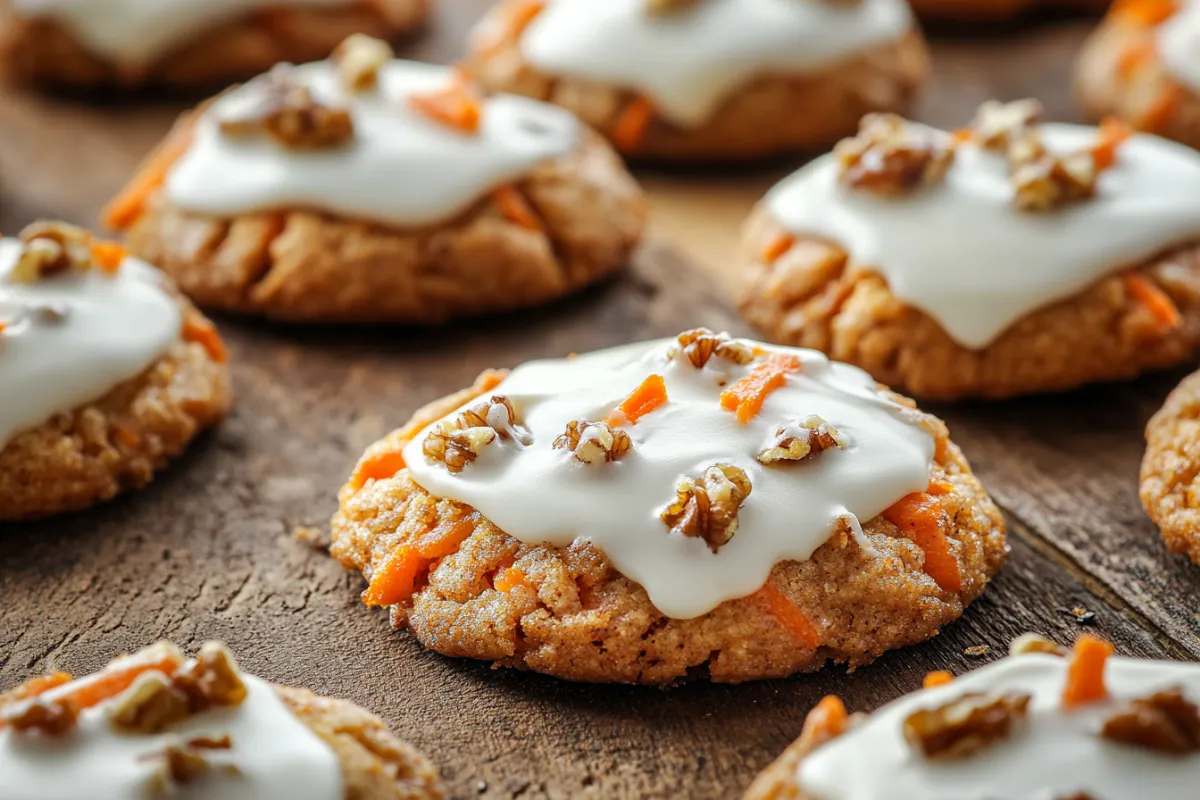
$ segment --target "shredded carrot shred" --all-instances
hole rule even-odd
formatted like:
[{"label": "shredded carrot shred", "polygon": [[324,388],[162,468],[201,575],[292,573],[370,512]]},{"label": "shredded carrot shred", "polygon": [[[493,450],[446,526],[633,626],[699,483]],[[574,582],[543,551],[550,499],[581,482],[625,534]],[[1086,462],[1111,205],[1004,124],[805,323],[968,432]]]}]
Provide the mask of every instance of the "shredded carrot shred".
[{"label": "shredded carrot shred", "polygon": [[777,260],[794,246],[797,240],[795,236],[791,234],[785,233],[779,235],[768,244],[761,253],[761,260],[768,264],[774,264]]},{"label": "shredded carrot shred", "polygon": [[934,688],[945,685],[953,681],[954,675],[947,671],[932,671],[926,675],[923,681],[923,688],[928,689]]},{"label": "shredded carrot shred", "polygon": [[197,315],[190,315],[183,325],[182,337],[185,341],[198,343],[202,345],[212,359],[218,363],[225,363],[228,359],[228,353],[223,341],[212,322]]},{"label": "shredded carrot shred", "polygon": [[769,581],[751,597],[764,611],[776,620],[798,643],[809,649],[816,649],[820,644],[820,636],[810,619],[784,594]]},{"label": "shredded carrot shred", "polygon": [[964,128],[959,128],[952,133],[951,137],[954,142],[961,144],[971,141],[974,136],[974,132],[971,128],[968,127]]},{"label": "shredded carrot shred", "polygon": [[639,149],[644,141],[646,133],[654,116],[654,109],[651,103],[645,98],[639,96],[626,106],[618,118],[613,129],[612,137],[619,150],[629,152]]},{"label": "shredded carrot shred", "polygon": [[901,529],[922,551],[925,557],[925,572],[945,591],[960,593],[963,587],[961,571],[957,561],[951,552],[948,539],[941,529],[942,510],[939,502],[930,494],[916,493],[905,497],[883,512],[884,518]]},{"label": "shredded carrot shred", "polygon": [[499,207],[504,216],[513,222],[529,230],[538,231],[542,229],[541,223],[530,206],[516,189],[510,185],[496,190],[493,194],[493,199]]},{"label": "shredded carrot shred", "polygon": [[350,487],[356,491],[361,488],[370,480],[384,480],[394,476],[406,466],[401,450],[394,450],[374,454],[364,459],[360,462],[350,480]]},{"label": "shredded carrot shred", "polygon": [[1123,276],[1126,289],[1130,296],[1149,311],[1162,328],[1167,329],[1177,328],[1182,322],[1182,317],[1177,307],[1168,295],[1152,282],[1136,272],[1126,272]]},{"label": "shredded carrot shred", "polygon": [[643,417],[665,404],[668,400],[664,379],[659,374],[651,374],[608,416],[608,423],[614,427],[626,424],[635,425]]},{"label": "shredded carrot shred", "polygon": [[1099,170],[1107,169],[1115,163],[1117,151],[1120,145],[1132,136],[1132,129],[1124,122],[1114,117],[1106,117],[1099,125],[1099,140],[1092,150],[1095,167]]},{"label": "shredded carrot shred", "polygon": [[420,539],[417,545],[417,551],[424,559],[431,560],[449,555],[457,551],[474,530],[476,525],[476,517],[469,516],[449,523],[441,523]]},{"label": "shredded carrot shred", "polygon": [[1172,82],[1163,93],[1141,116],[1137,122],[1139,128],[1146,131],[1153,132],[1162,130],[1176,113],[1184,95],[1183,89],[1177,84]]},{"label": "shredded carrot shred", "polygon": [[93,258],[97,265],[103,270],[111,274],[116,273],[127,255],[125,248],[116,242],[106,241],[93,241],[90,247]]},{"label": "shredded carrot shred", "polygon": [[740,379],[722,392],[720,402],[723,408],[736,413],[738,421],[743,424],[750,422],[760,411],[768,395],[785,384],[788,375],[801,371],[802,363],[796,356],[776,354],[769,357],[765,363],[757,367],[748,375]]},{"label": "shredded carrot shred", "polygon": [[2,332],[7,328],[8,324],[6,322],[0,321],[0,333],[4,333]]},{"label": "shredded carrot shred", "polygon": [[1070,708],[1102,700],[1108,696],[1104,678],[1105,669],[1108,658],[1114,653],[1114,648],[1109,642],[1086,633],[1077,640],[1070,656],[1066,680],[1061,699],[1063,707]]},{"label": "shredded carrot shred", "polygon": [[482,106],[478,98],[471,93],[463,81],[457,80],[450,87],[432,92],[411,94],[408,99],[410,106],[423,115],[443,124],[470,133],[478,132],[482,116]]},{"label": "shredded carrot shred", "polygon": [[515,567],[510,567],[497,575],[494,582],[494,588],[498,591],[506,593],[519,586],[527,586],[528,582],[523,572]]},{"label": "shredded carrot shred", "polygon": [[92,707],[120,694],[130,687],[140,675],[151,672],[160,672],[169,676],[174,674],[184,663],[176,652],[165,652],[158,657],[151,659],[135,654],[118,660],[102,671],[65,686],[61,693],[56,691],[54,699],[69,701],[80,710]]},{"label": "shredded carrot shred", "polygon": [[123,423],[116,423],[113,428],[114,438],[121,444],[130,449],[137,448],[141,443],[141,437],[136,430]]},{"label": "shredded carrot shred", "polygon": [[70,682],[74,678],[68,673],[59,671],[49,675],[38,677],[24,683],[5,693],[0,695],[0,707],[32,698]]},{"label": "shredded carrot shred", "polygon": [[368,606],[391,606],[405,601],[413,596],[417,576],[427,563],[414,548],[407,546],[401,546],[388,555],[372,575],[367,589],[362,596],[363,603]]},{"label": "shredded carrot shred", "polygon": [[1119,18],[1131,23],[1149,26],[1160,24],[1177,13],[1179,9],[1178,0],[1119,0],[1113,6],[1112,13]]},{"label": "shredded carrot shred", "polygon": [[1146,64],[1152,61],[1156,53],[1156,45],[1154,39],[1148,38],[1129,47],[1117,57],[1117,74],[1123,78],[1128,79]]},{"label": "shredded carrot shred", "polygon": [[130,181],[102,210],[102,220],[107,227],[117,230],[123,230],[133,225],[144,212],[146,201],[153,192],[164,184],[172,166],[190,148],[194,135],[195,122],[193,117],[181,121],[160,145],[143,163]]},{"label": "shredded carrot shred", "polygon": [[954,484],[947,480],[943,479],[931,479],[926,493],[935,496],[943,496],[953,493],[954,489]]},{"label": "shredded carrot shred", "polygon": [[848,729],[849,717],[843,701],[836,696],[830,695],[823,698],[809,713],[806,717],[800,738],[801,746],[810,749],[820,746],[842,735]]},{"label": "shredded carrot shred", "polygon": [[512,5],[507,17],[507,26],[511,36],[520,36],[534,19],[544,10],[545,4],[544,0],[520,0]]}]

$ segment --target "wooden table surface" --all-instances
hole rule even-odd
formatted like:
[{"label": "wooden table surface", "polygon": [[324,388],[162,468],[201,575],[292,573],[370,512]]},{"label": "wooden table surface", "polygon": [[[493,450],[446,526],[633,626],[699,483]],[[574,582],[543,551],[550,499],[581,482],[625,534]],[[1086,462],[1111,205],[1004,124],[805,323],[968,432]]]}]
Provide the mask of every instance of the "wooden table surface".
[{"label": "wooden table surface", "polygon": [[[730,257],[740,220],[758,195],[795,163],[740,170],[643,172],[655,204],[652,236],[629,275],[549,309],[434,331],[294,328],[220,318],[232,355],[239,401],[234,416],[147,489],[85,514],[0,529],[0,687],[56,667],[84,673],[118,653],[164,637],[190,648],[211,637],[229,642],[250,672],[350,699],[376,711],[439,763],[455,797],[518,798],[611,797],[732,798],[796,735],[806,710],[826,692],[843,695],[852,709],[868,710],[916,687],[929,669],[964,670],[997,656],[1018,633],[1033,629],[1069,642],[1080,628],[1066,606],[1094,610],[1096,628],[1129,655],[1200,659],[1200,571],[1168,553],[1138,505],[1135,489],[1144,423],[1183,373],[1054,397],[938,408],[1008,518],[1013,554],[1010,564],[964,618],[924,645],[893,653],[849,676],[841,667],[793,679],[732,686],[690,684],[667,690],[573,684],[430,654],[358,602],[362,580],[290,536],[296,525],[324,526],[334,508],[334,493],[365,446],[408,417],[417,406],[468,383],[480,369],[672,333],[697,324],[749,333],[726,302]],[[181,106],[87,105],[7,91],[0,94],[0,228],[10,232],[41,214],[88,223]],[[983,33],[939,35],[935,47],[938,76],[921,109],[921,118],[950,127],[962,124],[980,100],[1038,95],[1058,119],[1075,117],[1068,87],[1070,60],[1091,21],[1042,21]],[[410,52],[432,60],[451,60],[484,1],[445,0],[436,28]],[[962,650],[988,644],[994,654],[973,662]]]}]

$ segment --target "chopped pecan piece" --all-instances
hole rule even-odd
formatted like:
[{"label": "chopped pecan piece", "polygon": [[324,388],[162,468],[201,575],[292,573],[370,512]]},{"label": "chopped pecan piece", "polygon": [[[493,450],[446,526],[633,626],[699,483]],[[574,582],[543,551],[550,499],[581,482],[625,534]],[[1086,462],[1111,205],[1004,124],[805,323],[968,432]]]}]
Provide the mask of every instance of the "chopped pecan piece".
[{"label": "chopped pecan piece", "polygon": [[82,228],[64,223],[40,221],[31,224],[22,230],[18,237],[26,245],[9,275],[14,282],[31,283],[43,278],[71,270],[82,271],[91,268],[94,263],[91,247],[93,239],[91,233]]},{"label": "chopped pecan piece", "polygon": [[897,115],[876,113],[863,117],[858,136],[840,141],[833,151],[840,165],[842,182],[849,186],[883,196],[898,196],[941,181],[954,161],[955,151],[951,143],[940,141],[940,136],[912,124]]},{"label": "chopped pecan piece", "polygon": [[830,448],[846,448],[845,440],[835,428],[819,416],[811,415],[802,421],[791,423],[777,429],[774,442],[759,453],[758,460],[765,464],[781,461],[799,461],[811,458]]},{"label": "chopped pecan piece", "polygon": [[687,10],[696,6],[701,0],[646,0],[646,7],[648,12],[652,14],[665,14]]},{"label": "chopped pecan piece", "polygon": [[461,429],[476,427],[490,427],[504,440],[511,438],[524,444],[529,444],[529,433],[517,425],[515,411],[510,400],[506,396],[494,395],[486,402],[475,405],[460,414],[456,424]]},{"label": "chopped pecan piece", "polygon": [[214,750],[228,750],[233,744],[228,736],[216,737],[199,737],[168,745],[158,752],[143,756],[141,760],[159,762],[158,769],[150,776],[148,788],[153,797],[173,795],[178,788],[195,782],[218,770],[228,775],[237,776],[242,773],[232,764],[213,765],[207,753]]},{"label": "chopped pecan piece", "polygon": [[120,696],[108,714],[109,723],[119,729],[130,733],[153,734],[161,732],[171,725],[187,718],[191,712],[189,696],[175,687],[173,680],[157,671],[140,675],[132,686]]},{"label": "chopped pecan piece", "polygon": [[692,365],[698,369],[704,368],[714,355],[740,365],[749,364],[754,358],[753,350],[747,345],[723,332],[718,334],[706,328],[698,328],[680,334],[677,338],[679,347],[671,352],[670,357],[674,358],[681,353],[686,356]]},{"label": "chopped pecan piece", "polygon": [[231,653],[221,644],[210,642],[204,644],[196,658],[180,669],[173,678],[174,687],[187,696],[191,710],[197,712],[214,706],[225,707],[241,705],[247,695],[247,690]]},{"label": "chopped pecan piece", "polygon": [[957,700],[935,709],[922,709],[912,714],[905,720],[903,730],[906,739],[912,747],[930,759],[953,759],[972,755],[1011,735],[1015,726],[1026,718],[1031,695],[1011,693],[998,696],[979,693],[968,693]]},{"label": "chopped pecan piece", "polygon": [[1027,633],[1020,636],[1011,643],[1009,650],[1010,655],[1021,655],[1037,653],[1048,654],[1064,657],[1069,653],[1068,649],[1038,634]]},{"label": "chopped pecan piece", "polygon": [[1010,147],[1011,179],[1016,207],[1026,211],[1039,211],[1056,209],[1094,195],[1099,173],[1092,153],[1084,151],[1058,156],[1047,153],[1034,133],[1026,133],[1022,139]]},{"label": "chopped pecan piece", "polygon": [[1174,687],[1131,702],[1128,707],[1107,718],[1101,733],[1104,738],[1169,754],[1185,754],[1200,751],[1200,708],[1185,697],[1180,687]]},{"label": "chopped pecan piece", "polygon": [[568,423],[565,432],[554,441],[553,448],[570,450],[576,459],[586,464],[615,461],[632,449],[632,442],[628,434],[621,430],[612,428],[607,422],[595,422],[584,420],[576,420]]},{"label": "chopped pecan piece", "polygon": [[382,67],[394,58],[394,51],[387,42],[360,33],[356,33],[347,38],[333,51],[332,58],[338,69],[339,76],[344,86],[350,91],[363,91],[377,87],[379,71]]},{"label": "chopped pecan piece", "polygon": [[57,737],[65,736],[75,728],[78,717],[78,709],[75,704],[68,700],[48,700],[34,698],[28,701],[18,703],[4,710],[0,717],[0,722],[4,722],[17,732],[36,732],[46,736]]},{"label": "chopped pecan piece", "polygon": [[443,462],[451,473],[459,473],[469,464],[473,463],[487,445],[491,444],[497,437],[496,432],[489,427],[457,428],[452,421],[446,420],[437,424],[424,439],[423,451],[426,456],[434,460]]},{"label": "chopped pecan piece", "polygon": [[1012,141],[1041,121],[1044,111],[1042,104],[1033,98],[1006,103],[989,101],[982,104],[970,126],[972,138],[985,148],[998,149],[1007,149]]},{"label": "chopped pecan piece", "polygon": [[676,486],[676,500],[659,516],[669,529],[685,536],[703,538],[714,553],[730,541],[737,531],[739,509],[751,492],[752,486],[746,473],[735,465],[717,464],[708,468],[699,482],[689,477],[680,478]]},{"label": "chopped pecan piece", "polygon": [[219,122],[222,133],[233,136],[242,136],[264,132],[282,146],[293,149],[316,149],[336,147],[346,143],[353,137],[354,131],[352,119],[347,109],[327,106],[317,101],[308,87],[298,82],[290,65],[279,65],[249,89],[259,91],[257,101],[247,114],[234,117],[226,117]]}]

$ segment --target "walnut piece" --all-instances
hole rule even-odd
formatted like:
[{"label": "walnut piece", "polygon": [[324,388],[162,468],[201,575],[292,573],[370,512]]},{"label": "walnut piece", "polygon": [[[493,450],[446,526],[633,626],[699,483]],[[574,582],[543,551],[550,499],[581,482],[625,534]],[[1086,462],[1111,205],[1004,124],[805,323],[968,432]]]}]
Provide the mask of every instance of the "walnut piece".
[{"label": "walnut piece", "polygon": [[1019,209],[1026,211],[1040,211],[1056,209],[1077,201],[1094,196],[1099,172],[1096,167],[1094,156],[1086,150],[1059,156],[1048,153],[1035,132],[1027,132],[1009,147],[1010,178],[1014,191],[1014,202]]},{"label": "walnut piece", "polygon": [[883,196],[903,195],[940,182],[954,161],[955,151],[951,143],[939,141],[940,135],[929,132],[908,122],[898,115],[874,113],[863,118],[858,136],[840,141],[833,151],[840,166],[841,181],[851,187]]},{"label": "walnut piece", "polygon": [[0,713],[0,722],[5,723],[15,731],[21,733],[35,732],[45,736],[60,737],[67,735],[75,728],[78,717],[78,709],[75,704],[68,700],[47,700],[35,698],[28,701],[17,703]]},{"label": "walnut piece", "polygon": [[139,676],[133,685],[120,696],[108,714],[108,720],[112,726],[125,732],[150,735],[161,732],[171,725],[186,719],[191,713],[189,696],[176,688],[172,679],[159,672],[151,672]]},{"label": "walnut piece", "polygon": [[681,353],[686,356],[692,365],[698,369],[704,368],[714,355],[740,365],[745,365],[754,360],[753,350],[747,345],[724,332],[718,334],[706,328],[698,328],[680,334],[677,338],[678,347],[669,354],[672,359]]},{"label": "walnut piece", "polygon": [[516,415],[510,400],[506,396],[494,395],[487,401],[468,408],[451,420],[443,420],[434,426],[424,440],[423,451],[428,458],[444,463],[451,473],[460,473],[468,464],[473,463],[486,447],[498,438],[503,440],[512,439],[523,444],[529,444],[531,440],[529,433],[516,424]]},{"label": "walnut piece", "polygon": [[935,709],[922,709],[906,717],[903,728],[904,736],[911,746],[929,759],[954,759],[972,755],[997,742],[1010,736],[1017,724],[1025,720],[1031,698],[1029,694],[1010,693],[998,696],[979,693],[968,693],[957,700]]},{"label": "walnut piece", "polygon": [[362,34],[357,33],[350,36],[335,49],[331,57],[338,69],[339,76],[344,86],[351,91],[363,91],[375,88],[378,84],[378,77],[380,69],[395,57],[391,46],[385,41]]},{"label": "walnut piece", "polygon": [[1039,101],[1032,99],[1026,99],[1007,103],[992,101],[985,102],[979,108],[970,126],[972,138],[985,148],[994,149],[1007,149],[1012,141],[1039,123],[1043,117],[1044,109]]},{"label": "walnut piece", "polygon": [[232,742],[228,736],[215,737],[199,737],[168,745],[160,751],[142,757],[142,761],[158,761],[158,767],[150,776],[148,786],[151,796],[163,797],[175,794],[178,788],[198,781],[217,771],[233,776],[242,774],[233,764],[213,765],[208,754],[213,750],[231,750]]},{"label": "walnut piece", "polygon": [[1042,636],[1032,633],[1027,633],[1021,635],[1010,644],[1009,653],[1012,656],[1039,653],[1065,657],[1069,653],[1068,649]]},{"label": "walnut piece", "polygon": [[738,511],[753,489],[748,477],[742,469],[728,464],[717,464],[708,468],[699,482],[689,477],[681,477],[676,486],[676,500],[659,516],[670,530],[685,536],[703,538],[714,553],[731,540],[738,528]]},{"label": "walnut piece", "polygon": [[646,0],[646,8],[649,13],[655,15],[672,13],[691,9],[695,7],[701,0]]},{"label": "walnut piece", "polygon": [[174,687],[187,696],[191,711],[195,713],[213,707],[228,707],[240,705],[247,697],[247,688],[242,680],[233,656],[222,644],[209,642],[203,645],[196,658],[177,671],[172,680]]},{"label": "walnut piece", "polygon": [[612,428],[607,422],[594,422],[586,420],[576,420],[568,423],[564,433],[553,442],[553,448],[570,450],[576,459],[586,464],[615,461],[630,451],[632,442],[628,434],[621,430]]},{"label": "walnut piece", "polygon": [[19,239],[26,245],[9,275],[12,281],[22,283],[33,283],[40,279],[69,271],[84,271],[93,267],[94,263],[91,247],[93,240],[92,234],[86,229],[60,222],[39,221],[29,225],[20,232]]},{"label": "walnut piece", "polygon": [[780,461],[799,461],[815,457],[826,450],[832,448],[845,449],[846,441],[835,428],[819,416],[811,415],[802,421],[790,423],[777,429],[774,442],[760,452],[757,458],[761,463],[768,464]]},{"label": "walnut piece", "polygon": [[1185,754],[1200,751],[1200,708],[1185,697],[1180,687],[1174,687],[1131,702],[1128,707],[1114,714],[1105,721],[1101,734],[1106,739],[1170,754]]},{"label": "walnut piece", "polygon": [[281,64],[247,89],[259,92],[256,103],[243,115],[222,118],[219,129],[228,136],[245,136],[264,132],[279,144],[290,149],[319,149],[337,147],[349,141],[354,135],[353,121],[347,109],[327,106],[315,100],[310,90],[296,80],[293,66]]}]

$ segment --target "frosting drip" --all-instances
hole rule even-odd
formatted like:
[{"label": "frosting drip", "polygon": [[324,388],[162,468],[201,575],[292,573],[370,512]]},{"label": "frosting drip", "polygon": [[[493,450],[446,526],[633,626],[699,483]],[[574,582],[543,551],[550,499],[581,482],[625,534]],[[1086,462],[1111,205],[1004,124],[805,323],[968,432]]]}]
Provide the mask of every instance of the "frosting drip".
[{"label": "frosting drip", "polygon": [[[815,72],[870,49],[899,40],[913,27],[907,3],[897,0],[862,0],[858,3],[839,3],[822,0],[705,0],[694,8],[655,16],[647,11],[647,0],[551,0],[522,36],[519,49],[530,64],[549,73],[616,85],[647,95],[664,117],[682,126],[695,127],[704,123],[727,96],[759,75],[775,72]],[[494,17],[484,21],[478,34],[483,38],[499,20]]]},{"label": "frosting drip", "polygon": [[1158,46],[1161,57],[1168,70],[1194,92],[1200,93],[1200,4],[1191,1],[1187,6],[1168,19],[1157,31]]},{"label": "frosting drip", "polygon": [[262,77],[218,100],[198,122],[193,144],[172,169],[165,184],[168,197],[176,205],[188,211],[225,217],[280,208],[305,207],[400,227],[412,227],[444,221],[464,211],[495,188],[522,178],[541,163],[569,154],[579,145],[580,125],[571,114],[548,104],[506,94],[485,100],[479,131],[463,133],[419,114],[405,102],[410,94],[439,91],[451,83],[452,71],[444,67],[394,59],[380,70],[378,90],[347,92],[330,61],[297,67],[295,81],[310,88],[317,102],[350,109],[355,135],[345,146],[315,150],[295,150],[282,147],[266,137],[232,137],[221,132],[220,120],[242,115],[254,106],[266,88]]},{"label": "frosting drip", "polygon": [[[909,800],[1054,800],[1083,792],[1105,800],[1192,800],[1200,783],[1200,756],[1165,756],[1154,751],[1106,740],[1097,735],[1104,720],[1126,702],[1178,685],[1191,700],[1200,699],[1200,669],[1197,665],[1110,658],[1105,676],[1111,699],[1066,712],[1059,706],[1068,660],[1048,655],[1014,656],[959,678],[940,688],[917,692],[882,708],[866,721],[813,753],[800,764],[798,779],[804,791],[821,800],[877,800],[888,796]],[[918,709],[939,707],[969,692],[1002,693],[1008,691],[1032,693],[1028,720],[1008,738],[974,755],[955,760],[929,761],[914,753],[902,734],[903,720]]]},{"label": "frosting drip", "polygon": [[178,791],[177,796],[191,800],[339,800],[343,797],[340,765],[334,753],[284,706],[270,685],[254,677],[242,675],[249,694],[243,704],[233,709],[219,709],[198,714],[158,735],[116,733],[106,717],[113,700],[80,713],[77,730],[60,739],[0,730],[0,772],[4,800],[83,800],[88,797],[109,800],[141,800],[151,796],[147,788],[156,764],[144,758],[182,740],[202,736],[229,736],[232,748],[213,762],[236,766],[238,775],[219,769]]},{"label": "frosting drip", "polygon": [[[423,454],[424,434],[409,444],[403,454],[413,480],[432,493],[469,504],[509,534],[525,542],[565,547],[578,538],[592,541],[625,576],[644,586],[656,608],[671,618],[693,618],[760,589],[776,562],[808,559],[834,532],[838,519],[850,515],[869,520],[907,494],[926,490],[934,451],[934,438],[903,408],[884,398],[864,371],[830,361],[815,351],[771,347],[770,352],[794,355],[803,365],[782,387],[768,395],[760,412],[745,425],[719,404],[721,390],[754,370],[715,356],[700,370],[683,357],[668,357],[676,343],[672,340],[639,344],[565,360],[531,362],[514,370],[490,395],[505,395],[513,404],[517,423],[531,434],[528,446],[511,437],[486,446],[477,460],[455,475]],[[704,540],[671,532],[659,515],[675,500],[677,480],[684,475],[699,480],[707,468],[719,463],[742,468],[753,488],[739,512],[736,534],[714,554]],[[620,427],[633,440],[630,451],[611,463],[584,464],[552,444],[574,419],[602,420],[651,373],[663,376],[668,402],[633,424]],[[847,445],[802,462],[763,464],[756,457],[775,440],[778,428],[816,414],[838,430]]]},{"label": "frosting drip", "polygon": [[[1016,208],[1004,155],[964,143],[943,181],[910,195],[888,199],[840,185],[838,167],[832,155],[820,158],[783,181],[769,193],[765,203],[776,222],[793,233],[824,238],[846,249],[855,264],[880,272],[896,296],[934,318],[957,343],[970,348],[984,348],[1018,319],[1044,306],[1077,294],[1105,276],[1200,236],[1200,156],[1187,148],[1150,135],[1135,135],[1118,149],[1116,165],[1100,174],[1096,197],[1053,211],[1025,212]],[[1091,146],[1097,138],[1096,128],[1049,123],[1038,128],[1051,152],[1070,152]]]},{"label": "frosting drip", "polygon": [[4,239],[0,241],[0,321],[6,325],[0,335],[0,446],[19,431],[41,424],[53,416],[102,397],[120,383],[140,374],[180,337],[182,317],[176,302],[160,285],[158,273],[144,263],[128,257],[114,276],[94,268],[81,273],[69,272],[28,283],[13,282],[10,274],[25,246],[16,239]]},{"label": "frosting drip", "polygon": [[[122,64],[145,64],[212,28],[248,13],[280,7],[279,0],[14,0],[15,9],[25,16],[52,18],[64,26],[93,53]],[[288,0],[289,6],[333,7],[349,5],[352,0]]]}]

